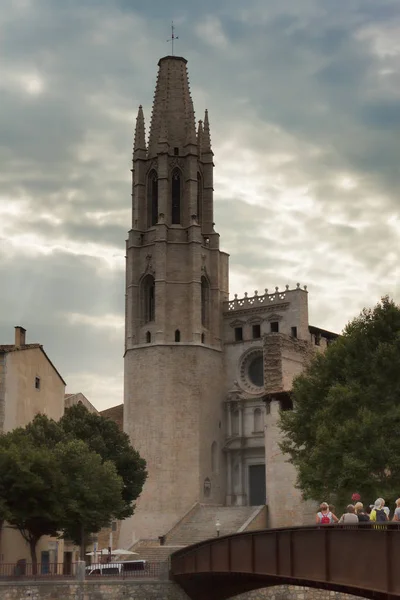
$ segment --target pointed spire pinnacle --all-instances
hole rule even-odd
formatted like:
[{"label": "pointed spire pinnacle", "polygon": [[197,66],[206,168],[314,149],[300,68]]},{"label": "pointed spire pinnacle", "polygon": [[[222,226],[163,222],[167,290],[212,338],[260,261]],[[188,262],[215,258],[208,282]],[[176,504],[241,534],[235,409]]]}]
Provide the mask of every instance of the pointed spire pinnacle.
[{"label": "pointed spire pinnacle", "polygon": [[145,132],[145,127],[144,116],[142,106],[140,104],[136,120],[136,124],[134,140],[134,151],[142,150],[146,151]]},{"label": "pointed spire pinnacle", "polygon": [[199,155],[201,155],[202,150],[203,138],[203,124],[202,120],[199,120],[198,122],[197,137],[197,142]]},{"label": "pointed spire pinnacle", "polygon": [[187,110],[187,125],[186,138],[185,145],[196,145],[197,143],[196,134],[195,117],[194,113],[193,102],[190,100]]},{"label": "pointed spire pinnacle", "polygon": [[208,111],[207,109],[205,110],[204,125],[202,151],[203,153],[208,152],[212,152],[211,145],[210,128],[209,124]]}]

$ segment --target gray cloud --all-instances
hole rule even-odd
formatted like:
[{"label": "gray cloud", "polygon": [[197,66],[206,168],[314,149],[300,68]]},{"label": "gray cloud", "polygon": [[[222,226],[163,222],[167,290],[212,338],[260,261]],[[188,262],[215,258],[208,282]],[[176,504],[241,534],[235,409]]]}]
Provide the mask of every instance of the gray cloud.
[{"label": "gray cloud", "polygon": [[124,241],[130,225],[130,168],[134,121],[138,104],[143,103],[148,131],[158,57],[168,53],[168,22],[173,16],[180,39],[175,49],[187,57],[197,119],[209,107],[216,164],[215,217],[223,249],[231,254],[231,291],[239,293],[301,282],[309,285],[311,318],[316,325],[338,330],[365,305],[373,304],[383,292],[398,295],[398,190],[400,182],[399,93],[399,19],[397,1],[357,0],[340,6],[332,0],[285,0],[267,6],[264,1],[188,3],[178,0],[171,6],[160,0],[138,6],[126,0],[55,3],[48,0],[6,2],[0,16],[2,63],[0,70],[1,111],[0,116],[0,210],[1,340],[10,341],[11,327],[19,322],[28,328],[29,339],[42,342],[68,382],[103,407],[120,402],[122,381],[124,275],[123,271]]}]

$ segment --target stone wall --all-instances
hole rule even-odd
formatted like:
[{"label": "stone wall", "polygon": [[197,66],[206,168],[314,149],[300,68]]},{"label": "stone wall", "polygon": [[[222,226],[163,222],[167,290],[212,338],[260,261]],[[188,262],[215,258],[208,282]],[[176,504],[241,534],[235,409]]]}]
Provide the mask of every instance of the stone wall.
[{"label": "stone wall", "polygon": [[7,583],[0,582],[0,600],[123,600],[187,600],[187,596],[179,586],[171,582],[147,582],[114,580],[112,581],[87,581],[83,583],[71,582],[42,581],[38,582],[18,583],[13,582]]},{"label": "stone wall", "polygon": [[[188,600],[188,596],[178,585],[171,582],[108,581],[92,581],[81,584],[64,582],[48,581],[44,582],[22,583],[11,582],[7,583],[0,582],[0,599],[5,600],[142,600]],[[275,586],[277,587],[264,588],[236,596],[237,600],[355,600],[355,596],[324,590],[291,586]]]},{"label": "stone wall", "polygon": [[314,523],[317,507],[315,503],[303,501],[300,490],[295,487],[296,479],[296,472],[294,466],[288,462],[288,456],[283,454],[279,447],[282,437],[279,425],[279,401],[272,399],[270,403],[270,412],[266,415],[265,440],[266,462],[266,490],[269,518],[269,527],[273,528],[295,526],[310,525]]}]

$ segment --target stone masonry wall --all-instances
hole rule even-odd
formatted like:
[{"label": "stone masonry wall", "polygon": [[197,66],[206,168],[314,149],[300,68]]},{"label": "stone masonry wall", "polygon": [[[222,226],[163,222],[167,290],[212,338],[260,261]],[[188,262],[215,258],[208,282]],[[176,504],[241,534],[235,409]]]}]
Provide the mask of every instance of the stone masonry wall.
[{"label": "stone masonry wall", "polygon": [[[188,596],[178,585],[171,582],[156,582],[120,581],[73,583],[49,581],[45,582],[21,583],[10,582],[6,583],[0,583],[0,600],[128,600],[188,600]],[[356,596],[323,590],[291,586],[275,586],[277,587],[264,588],[236,596],[237,600],[355,600]]]}]

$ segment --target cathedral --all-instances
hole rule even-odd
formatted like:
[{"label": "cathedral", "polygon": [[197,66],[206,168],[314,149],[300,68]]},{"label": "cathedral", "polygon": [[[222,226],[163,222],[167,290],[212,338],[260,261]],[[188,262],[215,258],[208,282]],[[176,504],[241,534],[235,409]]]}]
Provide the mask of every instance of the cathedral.
[{"label": "cathedral", "polygon": [[300,373],[309,356],[324,349],[336,335],[308,324],[308,290],[298,284],[229,299],[229,255],[220,250],[220,238],[214,222],[213,154],[208,113],[196,124],[185,59],[176,55],[160,59],[148,138],[142,106],[138,111],[134,141],[132,175],[132,224],[126,246],[126,312],[124,368],[124,428],[134,446],[147,461],[149,475],[133,517],[122,523],[120,543],[125,548],[142,539],[156,539],[166,535],[196,504],[226,507],[256,507],[268,505],[270,526],[282,525],[293,509],[310,518],[295,486],[295,474],[278,447],[279,433],[277,422],[279,411],[291,408],[290,391],[293,377]]}]

